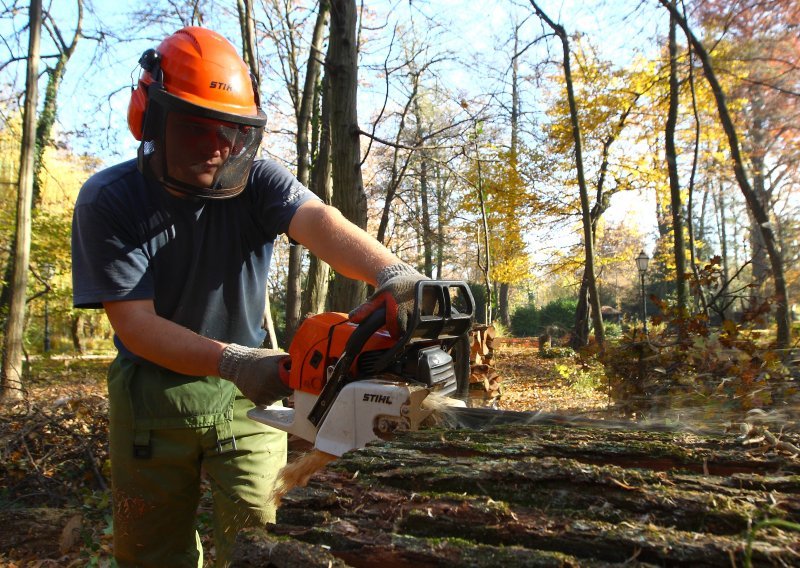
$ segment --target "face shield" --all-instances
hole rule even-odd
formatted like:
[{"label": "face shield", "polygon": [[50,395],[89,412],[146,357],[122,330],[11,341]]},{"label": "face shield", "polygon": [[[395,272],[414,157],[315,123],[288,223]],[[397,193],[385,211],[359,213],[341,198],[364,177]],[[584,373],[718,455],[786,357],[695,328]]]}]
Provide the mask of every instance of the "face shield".
[{"label": "face shield", "polygon": [[150,86],[149,105],[138,155],[141,169],[146,175],[173,191],[195,197],[214,199],[222,199],[236,196],[245,188],[250,169],[262,139],[266,116],[261,110],[257,116],[240,116],[204,108],[174,96],[161,89]]}]

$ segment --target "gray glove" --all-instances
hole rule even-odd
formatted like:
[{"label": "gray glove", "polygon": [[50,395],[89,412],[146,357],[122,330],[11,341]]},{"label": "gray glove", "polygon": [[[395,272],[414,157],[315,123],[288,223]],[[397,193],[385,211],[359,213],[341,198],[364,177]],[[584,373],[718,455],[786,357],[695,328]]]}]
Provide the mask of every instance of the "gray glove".
[{"label": "gray glove", "polygon": [[392,337],[397,338],[401,337],[407,328],[408,321],[414,306],[414,292],[416,283],[421,280],[430,280],[407,264],[401,263],[384,268],[376,276],[378,287],[370,298],[362,305],[350,312],[349,319],[355,323],[361,323],[373,312],[381,307],[386,307],[386,327]]},{"label": "gray glove", "polygon": [[269,405],[292,394],[293,390],[288,385],[289,355],[282,351],[269,349],[251,348],[235,344],[230,344],[224,349],[219,365],[219,376],[234,383],[245,396],[257,405]]}]

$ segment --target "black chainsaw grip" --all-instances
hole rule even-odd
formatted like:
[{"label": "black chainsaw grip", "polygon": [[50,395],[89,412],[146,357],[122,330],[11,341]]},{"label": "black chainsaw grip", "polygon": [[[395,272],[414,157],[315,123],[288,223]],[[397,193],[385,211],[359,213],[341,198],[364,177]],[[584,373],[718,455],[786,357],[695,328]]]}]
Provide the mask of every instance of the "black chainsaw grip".
[{"label": "black chainsaw grip", "polygon": [[386,317],[386,308],[380,307],[367,316],[367,318],[360,323],[348,339],[345,348],[343,356],[350,355],[352,360],[358,353],[359,354],[366,343],[379,329],[385,325]]}]

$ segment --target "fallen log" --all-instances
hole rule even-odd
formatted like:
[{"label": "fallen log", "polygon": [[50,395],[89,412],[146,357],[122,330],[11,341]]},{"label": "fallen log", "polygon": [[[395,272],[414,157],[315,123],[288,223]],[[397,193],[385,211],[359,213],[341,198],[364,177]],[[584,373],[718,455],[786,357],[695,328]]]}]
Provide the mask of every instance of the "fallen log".
[{"label": "fallen log", "polygon": [[[743,565],[748,558],[754,566],[783,566],[800,564],[800,537],[783,525],[800,522],[800,459],[777,450],[746,447],[732,434],[629,430],[549,423],[489,425],[484,431],[437,429],[415,432],[350,453],[313,476],[307,487],[294,489],[283,498],[276,523],[259,536],[241,535],[234,566],[285,565],[293,544],[325,565],[364,567],[491,566],[611,566],[615,565],[702,566]],[[264,556],[264,542],[284,543],[283,556]],[[755,522],[776,518],[786,523],[750,533]],[[797,436],[784,436],[796,446]],[[748,537],[752,537],[751,551],[747,552]]]}]

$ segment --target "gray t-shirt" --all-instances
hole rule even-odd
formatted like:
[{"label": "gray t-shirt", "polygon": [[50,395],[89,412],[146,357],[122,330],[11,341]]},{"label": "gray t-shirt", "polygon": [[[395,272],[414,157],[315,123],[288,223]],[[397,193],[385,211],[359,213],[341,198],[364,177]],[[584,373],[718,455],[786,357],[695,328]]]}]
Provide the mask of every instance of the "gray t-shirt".
[{"label": "gray t-shirt", "polygon": [[[157,314],[206,337],[253,347],[260,345],[265,334],[261,326],[265,302],[268,269],[276,236],[287,231],[293,215],[304,202],[317,198],[283,167],[271,160],[256,160],[251,170],[247,186],[238,197],[221,200],[184,199],[172,196],[158,184],[147,179],[138,171],[135,160],[111,167],[92,176],[80,190],[73,217],[72,248],[73,272],[73,303],[77,308],[100,308],[105,301],[153,299]],[[122,354],[138,361],[119,341],[115,336],[115,343]]]}]

